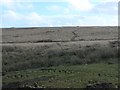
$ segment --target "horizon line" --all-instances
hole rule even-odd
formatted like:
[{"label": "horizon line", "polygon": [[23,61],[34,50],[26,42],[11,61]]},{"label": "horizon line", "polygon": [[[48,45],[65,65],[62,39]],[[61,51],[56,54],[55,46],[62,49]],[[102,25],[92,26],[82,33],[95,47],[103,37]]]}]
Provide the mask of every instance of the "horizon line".
[{"label": "horizon line", "polygon": [[30,26],[24,27],[0,27],[0,29],[9,28],[13,29],[12,28],[14,29],[17,28],[51,28],[64,27],[120,27],[116,25],[114,26],[109,26],[111,25],[105,26],[101,26],[97,25],[99,26],[52,26],[54,27],[48,26],[44,26],[34,27]]}]

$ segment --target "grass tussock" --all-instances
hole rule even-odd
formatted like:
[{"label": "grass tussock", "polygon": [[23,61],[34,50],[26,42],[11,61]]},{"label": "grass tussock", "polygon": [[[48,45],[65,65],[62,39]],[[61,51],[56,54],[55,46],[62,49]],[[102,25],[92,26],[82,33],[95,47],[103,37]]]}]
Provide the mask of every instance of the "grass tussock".
[{"label": "grass tussock", "polygon": [[74,65],[85,64],[102,63],[117,63],[118,53],[118,52],[117,48],[107,47],[100,46],[100,47],[91,46],[89,47],[84,47],[78,50],[69,51],[65,51],[51,50],[48,51],[44,54],[41,53],[41,49],[38,48],[33,50],[31,49],[21,49],[17,47],[11,47],[3,46],[3,51],[2,49],[3,55],[3,71],[6,72],[11,71],[22,70],[30,68],[34,68],[47,67],[63,65]]}]

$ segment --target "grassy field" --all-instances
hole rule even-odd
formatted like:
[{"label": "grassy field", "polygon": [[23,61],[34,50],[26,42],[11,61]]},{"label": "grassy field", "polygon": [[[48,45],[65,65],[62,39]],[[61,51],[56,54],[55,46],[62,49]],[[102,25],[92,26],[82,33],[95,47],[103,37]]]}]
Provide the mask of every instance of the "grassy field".
[{"label": "grassy field", "polygon": [[7,29],[3,29],[3,33],[2,56],[2,72],[3,88],[9,88],[13,87],[18,88],[23,88],[27,87],[32,88],[85,88],[88,86],[102,84],[111,84],[111,87],[115,88],[119,86],[118,77],[118,43],[117,38],[118,36],[117,27],[65,27],[59,28],[56,27],[52,28],[23,28],[18,29],[14,28]]},{"label": "grassy field", "polygon": [[2,42],[5,43],[30,43],[28,42],[32,43],[47,42],[62,42],[79,41],[88,41],[105,40],[114,40],[118,38],[118,31],[117,27],[44,27],[40,28],[11,28],[3,29],[2,32]]},{"label": "grassy field", "polygon": [[114,86],[118,85],[118,74],[117,70],[118,68],[117,66],[119,65],[115,64],[110,65],[108,64],[101,63],[99,64],[81,65],[70,65],[54,67],[45,68],[29,69],[18,71],[14,71],[7,74],[3,77],[3,82],[7,87],[7,84],[12,83],[14,84],[13,87],[24,87],[41,88],[85,88],[87,84],[103,83],[107,82],[109,83],[113,83]]}]

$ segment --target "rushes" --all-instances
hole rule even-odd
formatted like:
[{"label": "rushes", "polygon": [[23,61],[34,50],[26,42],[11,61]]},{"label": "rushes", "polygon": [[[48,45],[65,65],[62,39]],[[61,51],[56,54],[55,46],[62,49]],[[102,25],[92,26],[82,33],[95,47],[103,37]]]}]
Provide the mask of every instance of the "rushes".
[{"label": "rushes", "polygon": [[118,51],[117,48],[113,48],[109,46],[108,47],[104,46],[95,46],[93,45],[89,47],[84,47],[79,49],[79,50],[68,51],[50,50],[45,53],[41,55],[41,49],[38,48],[33,50],[29,49],[25,49],[25,50],[18,47],[3,47],[3,71],[7,72],[10,71],[22,70],[30,68],[48,67],[54,66],[65,65],[70,65],[87,64],[100,63],[117,63],[118,53],[117,55]]}]

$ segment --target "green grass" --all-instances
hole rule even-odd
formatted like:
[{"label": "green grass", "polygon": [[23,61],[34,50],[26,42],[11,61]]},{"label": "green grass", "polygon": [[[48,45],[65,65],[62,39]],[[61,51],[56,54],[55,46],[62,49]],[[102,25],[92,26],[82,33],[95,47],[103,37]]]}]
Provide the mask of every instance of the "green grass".
[{"label": "green grass", "polygon": [[[67,87],[76,88],[85,88],[87,84],[100,83],[106,82],[111,83],[115,84],[114,85],[118,84],[118,65],[116,64],[107,64],[99,63],[99,64],[81,65],[69,65],[54,67],[42,68],[46,70],[41,70],[41,68],[34,69],[30,69],[18,71],[13,71],[8,73],[4,76],[3,77],[3,84],[15,83],[19,82],[19,86],[23,87],[24,86],[38,87],[61,88],[69,88]],[[47,70],[48,69],[52,69],[51,70]],[[22,74],[22,78],[21,76]]]}]

